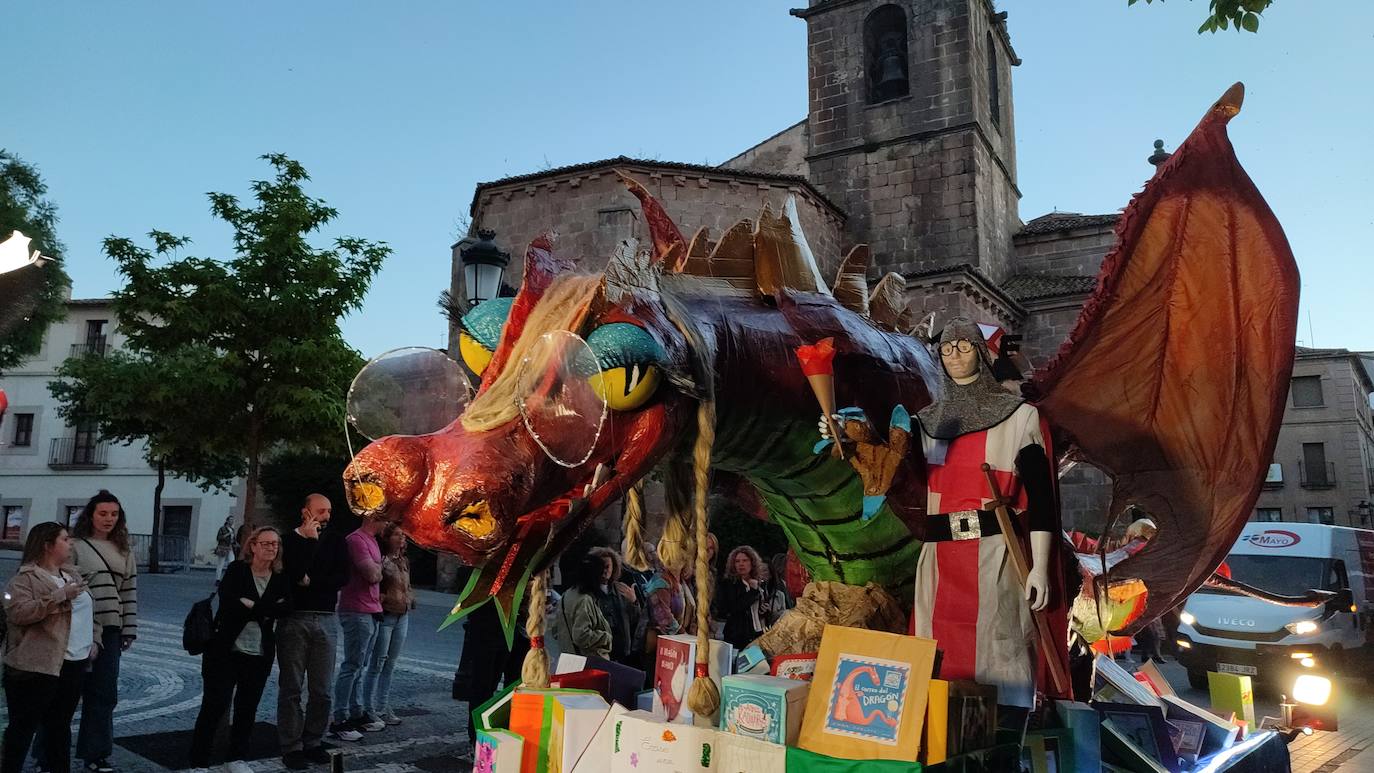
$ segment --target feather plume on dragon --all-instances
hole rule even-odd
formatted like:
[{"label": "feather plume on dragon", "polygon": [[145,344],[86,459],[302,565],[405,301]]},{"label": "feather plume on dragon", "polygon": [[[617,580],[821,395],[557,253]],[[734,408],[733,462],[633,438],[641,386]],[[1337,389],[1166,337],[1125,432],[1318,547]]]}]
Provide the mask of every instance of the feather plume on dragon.
[{"label": "feather plume on dragon", "polygon": [[[395,521],[420,546],[455,554],[476,569],[450,620],[490,601],[496,604],[509,636],[529,578],[547,568],[593,518],[656,468],[691,469],[698,407],[714,394],[714,439],[709,448],[710,471],[741,478],[816,582],[869,587],[909,602],[925,512],[925,476],[920,453],[904,453],[876,510],[864,512],[864,482],[848,460],[815,451],[817,402],[797,361],[797,347],[833,338],[836,404],[885,418],[901,405],[911,416],[939,395],[938,364],[903,312],[900,277],[890,274],[870,297],[866,290],[867,247],[849,253],[833,291],[822,282],[792,209],[737,224],[715,241],[702,229],[689,241],[645,188],[625,177],[642,210],[652,243],[643,250],[627,241],[600,275],[578,274],[546,236],[529,245],[518,296],[479,304],[463,319],[463,360],[482,378],[478,395],[455,422],[432,435],[383,437],[359,452],[345,473],[351,508],[363,515]],[[1147,546],[1082,587],[1082,598],[1130,608],[1099,627],[1131,633],[1171,608],[1212,576],[1250,514],[1274,448],[1293,360],[1298,286],[1297,268],[1278,222],[1236,159],[1225,126],[1239,112],[1242,90],[1238,83],[1209,109],[1197,127],[1126,208],[1117,227],[1118,244],[1103,262],[1094,292],[1056,358],[1021,387],[1054,429],[1057,462],[1082,460],[1102,469],[1114,480],[1108,522],[1134,504],[1150,514],[1159,532]],[[609,417],[582,460],[553,459],[512,402],[571,389],[592,390],[605,402]],[[513,377],[538,339],[553,330],[578,335],[588,351],[571,370]],[[752,288],[713,279],[712,265],[754,263]]]}]

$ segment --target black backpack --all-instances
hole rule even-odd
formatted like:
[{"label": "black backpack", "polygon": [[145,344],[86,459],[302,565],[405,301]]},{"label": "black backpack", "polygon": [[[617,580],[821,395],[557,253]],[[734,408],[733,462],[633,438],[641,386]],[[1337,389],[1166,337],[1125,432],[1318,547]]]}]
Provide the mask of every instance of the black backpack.
[{"label": "black backpack", "polygon": [[184,621],[182,639],[183,648],[191,655],[196,656],[201,655],[207,648],[213,636],[214,630],[214,617],[213,602],[216,594],[212,593],[208,597],[193,604]]}]

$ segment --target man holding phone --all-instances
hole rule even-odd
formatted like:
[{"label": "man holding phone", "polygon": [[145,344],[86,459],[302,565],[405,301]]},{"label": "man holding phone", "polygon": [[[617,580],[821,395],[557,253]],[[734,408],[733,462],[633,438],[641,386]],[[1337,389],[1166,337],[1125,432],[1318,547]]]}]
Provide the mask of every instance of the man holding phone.
[{"label": "man holding phone", "polygon": [[[349,578],[349,563],[345,543],[334,531],[325,529],[331,518],[332,504],[326,496],[316,493],[306,497],[301,512],[301,525],[283,536],[283,568],[292,588],[292,612],[277,623],[277,654],[280,674],[277,724],[284,765],[290,770],[304,770],[312,763],[322,764],[330,761],[321,743],[330,719],[337,628],[336,611],[339,592]],[[304,712],[300,701],[303,688],[309,691]]]}]

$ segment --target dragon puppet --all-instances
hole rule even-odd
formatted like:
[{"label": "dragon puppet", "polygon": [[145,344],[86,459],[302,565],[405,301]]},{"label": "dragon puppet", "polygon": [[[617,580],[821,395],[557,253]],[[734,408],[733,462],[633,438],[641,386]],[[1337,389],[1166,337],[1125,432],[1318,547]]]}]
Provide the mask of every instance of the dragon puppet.
[{"label": "dragon puppet", "polygon": [[[791,206],[736,225],[715,240],[703,229],[688,241],[647,189],[626,178],[643,211],[651,245],[622,244],[602,275],[579,274],[545,236],[530,244],[517,297],[480,303],[463,318],[460,352],[482,382],[476,396],[454,423],[429,435],[383,437],[359,452],[344,474],[351,507],[362,515],[395,521],[423,547],[454,553],[475,568],[451,619],[493,600],[510,637],[524,590],[603,508],[618,500],[656,468],[678,477],[709,471],[737,477],[777,525],[816,583],[887,589],[894,599],[910,599],[925,505],[924,460],[909,452],[884,474],[885,498],[876,506],[851,461],[815,450],[817,401],[797,360],[797,349],[832,338],[835,402],[874,417],[916,415],[940,390],[939,366],[893,295],[902,278],[886,276],[871,297],[866,293],[867,248],[851,251],[833,291],[822,281]],[[1120,629],[1128,634],[1172,607],[1212,575],[1248,518],[1274,449],[1293,360],[1298,286],[1297,268],[1278,222],[1236,159],[1225,126],[1239,110],[1243,91],[1239,83],[1223,96],[1127,207],[1117,225],[1118,243],[1103,263],[1095,290],[1057,357],[1022,386],[1054,430],[1056,461],[1085,460],[1113,477],[1112,519],[1132,504],[1147,511],[1159,527],[1154,540],[1112,568],[1112,581],[1145,590],[1145,600]],[[558,459],[526,418],[530,402],[576,402],[589,389],[605,403],[605,421],[590,433],[571,411],[552,410],[541,434],[557,434],[559,416],[569,416],[564,431],[586,435],[587,453]],[[585,349],[566,370],[536,354],[550,334],[575,335]],[[747,283],[726,267],[753,266]]]}]

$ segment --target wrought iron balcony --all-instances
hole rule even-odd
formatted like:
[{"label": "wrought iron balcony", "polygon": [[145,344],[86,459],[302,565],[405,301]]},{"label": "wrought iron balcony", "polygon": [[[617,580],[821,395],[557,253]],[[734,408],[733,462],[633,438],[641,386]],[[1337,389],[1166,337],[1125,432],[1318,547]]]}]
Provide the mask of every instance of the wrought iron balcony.
[{"label": "wrought iron balcony", "polygon": [[89,339],[82,343],[72,344],[70,352],[70,358],[78,358],[90,356],[101,357],[107,353],[109,348],[107,339],[104,335],[98,337]]},{"label": "wrought iron balcony", "polygon": [[49,467],[55,470],[90,470],[103,469],[107,467],[108,442],[84,438],[68,437],[66,438],[53,438],[50,452]]},{"label": "wrought iron balcony", "polygon": [[1327,462],[1323,465],[1309,467],[1304,461],[1299,461],[1301,487],[1311,489],[1321,489],[1334,488],[1336,485],[1335,466],[1334,462]]}]

